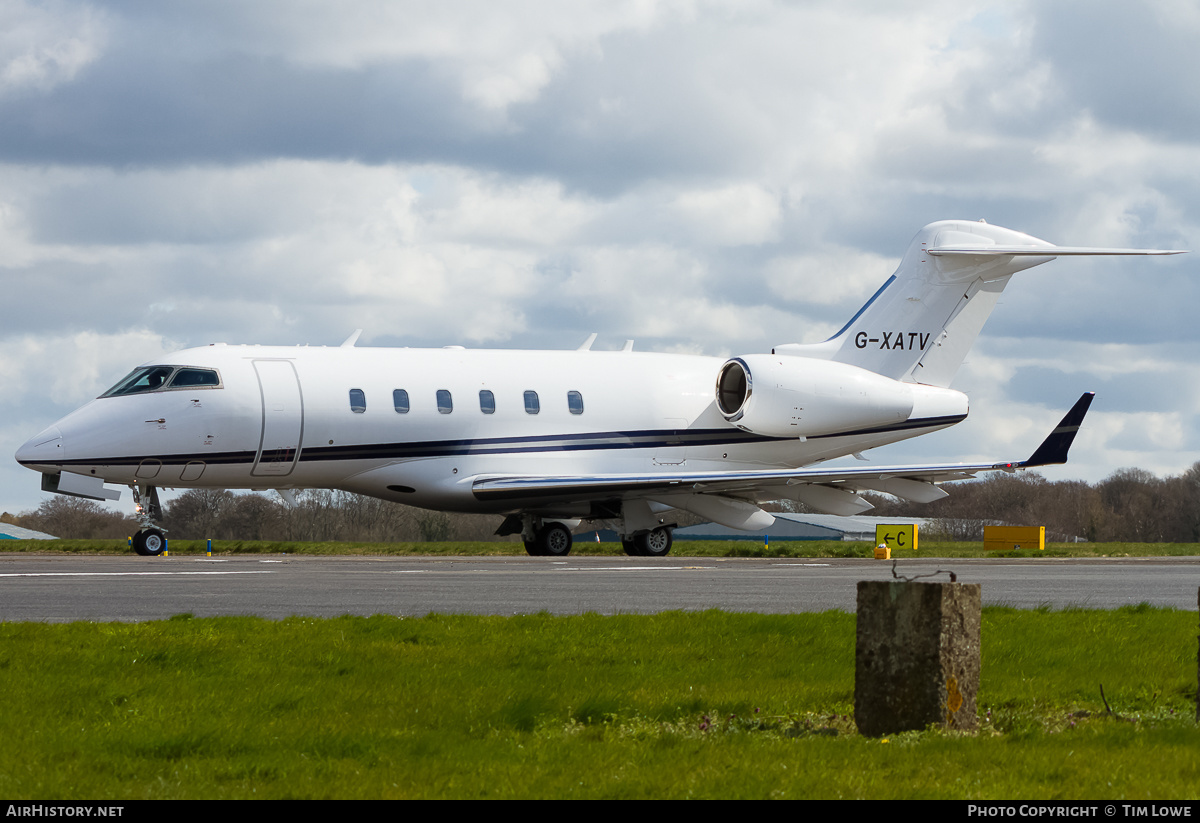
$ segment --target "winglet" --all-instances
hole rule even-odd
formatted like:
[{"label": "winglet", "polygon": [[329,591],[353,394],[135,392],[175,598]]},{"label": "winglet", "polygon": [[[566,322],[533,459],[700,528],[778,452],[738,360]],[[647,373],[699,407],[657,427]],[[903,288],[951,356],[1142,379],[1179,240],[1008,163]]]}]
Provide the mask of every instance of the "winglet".
[{"label": "winglet", "polygon": [[1019,465],[1023,468],[1028,468],[1046,465],[1063,464],[1067,462],[1068,451],[1078,431],[1094,397],[1094,392],[1087,392],[1082,395],[1057,426],[1036,450],[1030,458]]}]

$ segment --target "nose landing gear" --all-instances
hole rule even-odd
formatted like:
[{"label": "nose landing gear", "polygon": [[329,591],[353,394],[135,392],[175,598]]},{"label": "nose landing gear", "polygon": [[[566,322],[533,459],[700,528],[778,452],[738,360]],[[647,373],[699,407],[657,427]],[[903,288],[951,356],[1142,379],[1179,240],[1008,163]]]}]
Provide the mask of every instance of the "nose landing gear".
[{"label": "nose landing gear", "polygon": [[142,527],[132,536],[132,545],[135,552],[142,556],[159,556],[166,548],[165,530],[155,525],[155,520],[161,519],[162,513],[156,486],[141,487],[133,485],[132,490],[138,518]]},{"label": "nose landing gear", "polygon": [[160,529],[152,528],[140,530],[133,535],[132,540],[133,549],[138,555],[147,556],[159,556],[166,548],[166,539],[164,534]]}]

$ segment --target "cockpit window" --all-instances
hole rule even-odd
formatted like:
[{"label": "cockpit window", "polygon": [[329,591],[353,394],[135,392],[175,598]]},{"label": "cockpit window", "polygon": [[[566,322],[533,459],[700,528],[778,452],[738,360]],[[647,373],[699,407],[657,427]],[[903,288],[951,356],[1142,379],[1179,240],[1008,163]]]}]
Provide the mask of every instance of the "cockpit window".
[{"label": "cockpit window", "polygon": [[219,372],[210,369],[170,366],[148,366],[136,369],[100,397],[107,397],[128,395],[178,389],[221,388]]},{"label": "cockpit window", "polygon": [[189,368],[180,368],[169,382],[168,388],[209,387],[220,386],[220,379],[216,371],[207,369]]},{"label": "cockpit window", "polygon": [[162,390],[167,380],[174,370],[172,366],[151,366],[137,369],[107,392],[102,397],[125,395],[157,391]]}]

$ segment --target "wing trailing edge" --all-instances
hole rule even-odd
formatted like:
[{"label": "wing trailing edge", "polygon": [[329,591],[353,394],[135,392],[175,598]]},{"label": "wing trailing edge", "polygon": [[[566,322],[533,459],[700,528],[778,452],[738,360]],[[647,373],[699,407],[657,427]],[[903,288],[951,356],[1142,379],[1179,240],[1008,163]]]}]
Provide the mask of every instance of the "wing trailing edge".
[{"label": "wing trailing edge", "polygon": [[[480,476],[470,479],[473,495],[480,501],[511,503],[514,508],[533,509],[609,497],[624,500],[648,500],[688,502],[677,507],[695,511],[703,497],[722,498],[739,508],[738,516],[753,522],[753,514],[746,506],[787,498],[798,499],[839,514],[853,513],[842,499],[862,490],[879,490],[919,502],[928,502],[946,496],[935,484],[971,479],[982,472],[1019,470],[1066,463],[1067,455],[1095,393],[1085,392],[1027,460],[991,463],[832,467],[720,472],[638,473],[581,476],[530,475]],[[836,501],[824,501],[832,493],[840,495]]]}]

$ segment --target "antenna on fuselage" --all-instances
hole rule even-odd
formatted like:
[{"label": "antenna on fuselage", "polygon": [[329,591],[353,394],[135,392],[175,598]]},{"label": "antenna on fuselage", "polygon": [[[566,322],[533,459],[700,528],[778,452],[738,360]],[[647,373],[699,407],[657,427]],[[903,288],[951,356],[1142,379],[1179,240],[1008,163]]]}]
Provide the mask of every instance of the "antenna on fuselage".
[{"label": "antenna on fuselage", "polygon": [[598,333],[591,333],[589,337],[577,348],[577,351],[589,351],[592,345],[598,337]]},{"label": "antenna on fuselage", "polygon": [[363,329],[356,329],[341,345],[341,347],[354,347],[356,343],[363,331]]}]

